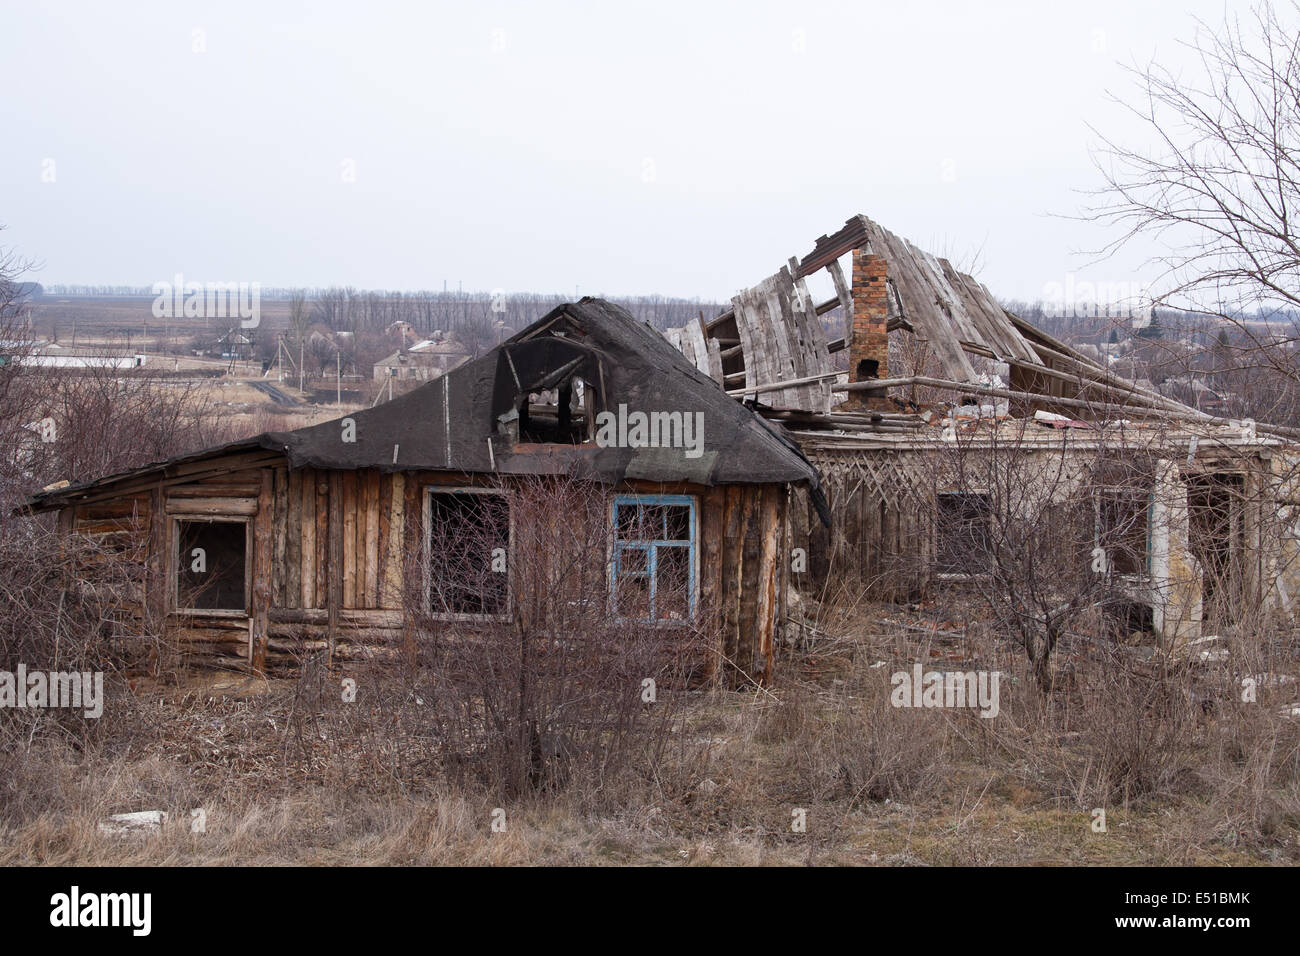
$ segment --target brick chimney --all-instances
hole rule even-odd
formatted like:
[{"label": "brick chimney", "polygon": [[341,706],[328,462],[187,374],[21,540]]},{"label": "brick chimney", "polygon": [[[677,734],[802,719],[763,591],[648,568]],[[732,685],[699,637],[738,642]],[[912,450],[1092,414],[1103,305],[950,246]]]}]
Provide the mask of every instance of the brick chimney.
[{"label": "brick chimney", "polygon": [[[852,296],[853,314],[849,333],[849,382],[857,382],[888,378],[888,335],[887,272],[886,261],[881,257],[856,248],[852,254]],[[853,391],[843,406],[847,410],[890,410],[894,407],[882,390],[879,394],[871,391]]]}]

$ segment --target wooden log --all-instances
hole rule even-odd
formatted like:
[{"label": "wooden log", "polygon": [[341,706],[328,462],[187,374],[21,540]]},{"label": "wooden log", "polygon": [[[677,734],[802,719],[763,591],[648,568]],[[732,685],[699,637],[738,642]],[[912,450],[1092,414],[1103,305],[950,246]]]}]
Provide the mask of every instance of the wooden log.
[{"label": "wooden log", "polygon": [[384,570],[384,598],[380,605],[385,608],[400,608],[402,596],[401,592],[402,574],[402,543],[405,537],[406,495],[406,476],[401,473],[393,473],[390,492],[390,513],[386,560]]},{"label": "wooden log", "polygon": [[366,474],[366,529],[364,538],[365,552],[365,608],[375,608],[379,606],[378,591],[380,512],[380,473],[376,470],[368,470]]},{"label": "wooden log", "polygon": [[71,511],[77,520],[92,520],[122,518],[133,519],[141,513],[142,507],[147,509],[149,500],[157,486],[144,495],[131,496],[118,501],[110,501],[89,505],[78,505]]},{"label": "wooden log", "polygon": [[301,535],[300,607],[309,608],[318,606],[315,592],[316,574],[316,472],[311,469],[305,469],[302,476],[300,499],[301,517],[300,515]]},{"label": "wooden log", "polygon": [[196,497],[221,497],[256,498],[260,489],[257,481],[232,481],[215,478],[204,482],[177,484],[167,487],[167,496],[171,498]]},{"label": "wooden log", "polygon": [[359,606],[356,599],[357,563],[357,473],[353,471],[342,472],[343,491],[342,512],[343,536],[343,576],[342,607],[353,608]]},{"label": "wooden log", "polygon": [[286,543],[284,559],[285,596],[284,601],[286,607],[302,607],[302,587],[301,583],[302,559],[302,495],[303,473],[299,468],[288,472],[287,483],[286,528]]},{"label": "wooden log", "polygon": [[328,541],[329,515],[329,480],[326,472],[318,470],[316,474],[315,487],[315,500],[316,528],[315,532],[316,558],[315,607],[324,607],[328,605],[327,588],[327,577],[330,560]]},{"label": "wooden log", "polygon": [[762,673],[759,663],[761,634],[758,615],[761,589],[762,557],[762,530],[761,487],[746,487],[742,491],[741,571],[738,590],[739,610],[738,646],[735,661],[746,677],[752,680],[759,679]]},{"label": "wooden log", "polygon": [[770,679],[774,650],[775,625],[777,614],[777,586],[780,576],[778,566],[781,535],[781,525],[778,501],[778,487],[769,485],[757,490],[761,539],[758,559],[755,628],[755,643],[750,668],[751,676],[761,683]]},{"label": "wooden log", "polygon": [[[385,628],[400,628],[405,620],[401,610],[372,609],[341,609],[335,619],[338,628],[370,627]],[[315,625],[328,627],[331,619],[328,609],[295,609],[273,608],[268,613],[268,619],[277,624]]]},{"label": "wooden log", "polygon": [[377,568],[377,584],[374,607],[381,608],[385,606],[384,600],[386,579],[386,567],[389,554],[388,549],[389,537],[391,533],[392,505],[392,487],[393,475],[381,473],[379,477]]},{"label": "wooden log", "polygon": [[725,488],[725,500],[723,518],[722,564],[720,590],[723,672],[728,682],[734,681],[733,667],[738,655],[739,635],[739,595],[740,587],[742,534],[741,523],[742,487],[732,485]]},{"label": "wooden log", "polygon": [[[771,382],[739,388],[728,389],[727,394],[731,396],[746,396],[784,390],[791,387],[831,381],[846,373],[842,372],[830,371],[825,373],[777,382]],[[729,381],[737,377],[739,373],[735,375],[729,375],[725,378]],[[843,386],[836,387],[832,386],[833,390],[838,391],[844,390]],[[883,387],[877,383],[874,387]]]},{"label": "wooden log", "polygon": [[148,591],[147,612],[148,627],[151,633],[161,634],[165,628],[166,606],[166,562],[165,557],[168,520],[164,510],[164,495],[161,486],[154,489],[151,495],[147,568],[148,577],[147,586]]},{"label": "wooden log", "polygon": [[272,472],[269,467],[262,470],[262,485],[258,500],[258,511],[253,523],[253,577],[251,651],[251,663],[255,673],[264,673],[266,663],[267,615],[271,603],[270,591],[272,551],[271,532],[273,517],[273,495]]},{"label": "wooden log", "polygon": [[[725,486],[712,488],[700,498],[699,539],[697,562],[700,576],[699,610],[711,617],[705,621],[706,633],[716,629],[708,626],[719,619],[721,609],[720,605],[726,592],[722,584],[724,533],[724,520],[727,496]],[[717,655],[723,652],[724,647],[720,644],[709,650],[706,677],[715,678],[720,672]]]},{"label": "wooden log", "polygon": [[204,498],[190,498],[172,499],[168,497],[166,511],[170,514],[204,516],[250,516],[256,514],[258,507],[258,498],[224,498],[220,497]]},{"label": "wooden log", "polygon": [[342,524],[342,473],[333,470],[329,476],[329,511],[328,536],[330,557],[327,594],[329,658],[332,664],[337,643],[338,627],[338,618],[342,602],[343,531]]},{"label": "wooden log", "polygon": [[275,501],[272,533],[273,538],[272,605],[285,605],[285,559],[287,530],[288,494],[287,484],[288,476],[286,468],[278,467],[274,469],[273,490]]}]

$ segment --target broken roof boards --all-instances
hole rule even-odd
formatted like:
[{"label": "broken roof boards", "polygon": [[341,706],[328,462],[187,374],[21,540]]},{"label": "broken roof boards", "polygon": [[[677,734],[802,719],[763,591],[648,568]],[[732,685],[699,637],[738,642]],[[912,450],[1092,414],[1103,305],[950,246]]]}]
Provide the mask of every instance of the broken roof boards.
[{"label": "broken roof boards", "polygon": [[[906,329],[928,343],[943,371],[943,379],[927,379],[924,385],[972,387],[982,382],[971,355],[1009,364],[1026,387],[1015,394],[1052,404],[1091,392],[1100,403],[1114,402],[1157,413],[1205,417],[1189,407],[1120,378],[1101,365],[1003,309],[986,287],[945,260],[924,251],[859,214],[833,235],[820,237],[808,255],[732,298],[731,308],[703,325],[707,343],[701,348],[695,330],[672,330],[668,335],[695,365],[740,398],[763,394],[763,403],[772,408],[825,414],[831,411],[831,394],[844,388],[836,384],[829,354],[847,345],[853,325],[853,294],[839,263],[840,257],[859,249],[882,258],[887,266],[887,330]],[[808,296],[804,278],[825,268],[835,289],[835,298],[816,305]],[[844,312],[847,340],[829,344],[819,317],[838,307]],[[910,377],[890,380],[893,385],[920,383]],[[710,360],[715,353],[722,360],[720,368]]]},{"label": "broken roof boards", "polygon": [[[886,260],[891,318],[932,344],[948,379],[973,383],[978,377],[967,356],[968,350],[1000,360],[1042,366],[1041,359],[986,288],[944,260],[923,251],[863,216],[854,216],[834,236],[821,236],[811,253],[733,298],[731,310],[708,324],[713,339],[726,335],[734,325],[742,354],[745,389],[831,373],[830,350],[819,316],[838,306],[844,311],[847,328],[852,325],[852,296],[838,261],[842,255],[862,248]],[[830,382],[824,381],[800,385],[772,393],[767,401],[775,407],[827,412],[830,404]],[[804,278],[826,268],[836,290],[836,299],[817,306],[809,296]]]}]

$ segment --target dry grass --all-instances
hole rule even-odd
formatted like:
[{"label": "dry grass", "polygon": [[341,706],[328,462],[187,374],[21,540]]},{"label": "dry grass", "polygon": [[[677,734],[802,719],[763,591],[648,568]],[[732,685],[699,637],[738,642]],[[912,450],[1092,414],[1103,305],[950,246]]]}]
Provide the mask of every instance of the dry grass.
[{"label": "dry grass", "polygon": [[[4,753],[0,864],[754,864],[931,865],[1084,864],[1295,864],[1300,856],[1300,720],[1280,716],[1279,704],[1297,695],[1281,684],[1252,704],[1236,702],[1233,668],[1172,667],[1161,676],[1082,645],[1062,649],[1063,687],[1044,701],[1020,656],[972,629],[961,639],[868,623],[900,611],[891,608],[822,629],[840,635],[787,655],[767,692],[683,691],[663,759],[651,766],[632,766],[602,795],[565,788],[512,799],[468,782],[452,786],[437,769],[436,746],[409,728],[394,733],[395,712],[377,696],[367,706],[324,703],[304,710],[298,682],[188,676],[182,685],[136,686],[89,741],[39,734]],[[999,716],[989,721],[968,710],[893,708],[888,675],[915,660],[936,661],[939,669],[1001,668],[1006,673]],[[175,821],[154,834],[104,837],[96,827],[109,813],[166,809]],[[206,833],[189,832],[188,810],[206,809]],[[1094,807],[1106,809],[1106,833],[1092,831]],[[806,833],[791,829],[796,810],[804,810]],[[504,831],[492,830],[496,809],[504,811]]]}]

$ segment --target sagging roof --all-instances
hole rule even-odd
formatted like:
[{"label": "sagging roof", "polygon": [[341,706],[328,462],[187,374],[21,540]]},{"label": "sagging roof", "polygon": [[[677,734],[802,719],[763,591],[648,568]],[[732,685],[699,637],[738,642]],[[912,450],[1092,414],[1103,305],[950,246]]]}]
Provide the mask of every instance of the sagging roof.
[{"label": "sagging roof", "polygon": [[[790,259],[777,273],[732,298],[731,308],[698,328],[670,330],[669,337],[699,369],[738,392],[813,377],[832,378],[830,354],[845,347],[845,342],[828,342],[818,317],[838,307],[852,316],[851,290],[839,262],[841,256],[860,248],[886,259],[890,330],[905,328],[931,344],[947,378],[964,383],[977,382],[979,375],[967,356],[972,353],[1004,361],[1042,367],[1044,362],[1024,333],[1031,330],[1000,306],[987,288],[943,259],[926,252],[860,214],[831,236],[822,235],[807,256]],[[828,412],[829,381],[789,385],[773,392],[769,402],[778,407]],[[836,289],[836,297],[819,305],[810,298],[805,279],[825,268]],[[727,352],[743,356],[743,386],[740,371],[724,376],[721,360]]]},{"label": "sagging roof", "polygon": [[[761,414],[786,423],[801,442],[808,428],[880,433],[913,431],[924,424],[905,395],[915,387],[1024,403],[1034,407],[1079,416],[1152,418],[1208,425],[1236,426],[1118,375],[1089,356],[1042,331],[1002,307],[987,288],[943,258],[924,251],[860,214],[832,235],[821,235],[808,255],[793,258],[775,274],[732,298],[730,308],[715,318],[668,331],[665,336],[703,373],[711,376],[734,397],[757,400]],[[829,342],[819,317],[839,308],[852,329],[853,292],[839,260],[860,249],[886,260],[887,331],[906,330],[930,346],[942,376],[907,374],[863,383],[847,383],[848,373],[833,369],[832,354],[849,347],[848,337]],[[898,410],[859,414],[835,407],[834,395],[864,388],[895,397]],[[829,274],[836,296],[819,304],[810,297],[805,279],[823,269]],[[1005,364],[1009,384],[989,375],[987,361]],[[1296,437],[1296,430],[1260,423],[1260,431]]]},{"label": "sagging roof", "polygon": [[[663,336],[610,302],[590,297],[560,306],[485,355],[387,403],[328,422],[291,431],[266,433],[236,444],[185,457],[185,461],[257,448],[283,453],[292,468],[430,470],[511,475],[562,475],[614,483],[628,479],[702,484],[807,483],[816,501],[822,501],[819,474],[782,430],[725,394],[718,384],[691,365]],[[627,421],[635,412],[689,415],[703,426],[697,447],[623,447],[592,441],[573,444],[514,441],[508,427],[528,395],[566,387],[577,379],[589,384],[596,409]],[[128,473],[38,494],[27,502],[31,510],[45,510],[74,498],[88,487],[163,469],[183,459],[174,459]]]}]

